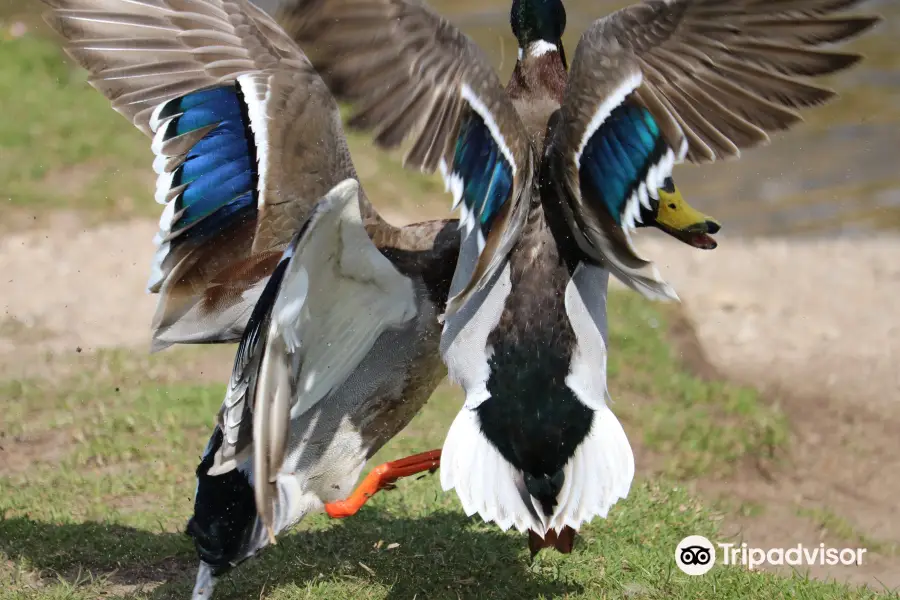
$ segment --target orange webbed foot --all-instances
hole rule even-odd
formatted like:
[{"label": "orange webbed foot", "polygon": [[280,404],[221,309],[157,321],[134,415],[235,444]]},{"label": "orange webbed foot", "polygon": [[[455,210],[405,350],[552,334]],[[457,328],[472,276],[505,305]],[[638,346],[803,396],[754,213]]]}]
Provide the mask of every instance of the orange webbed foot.
[{"label": "orange webbed foot", "polygon": [[440,465],[441,450],[433,450],[428,452],[418,454],[382,464],[373,469],[369,474],[347,499],[326,504],[325,511],[331,518],[345,518],[356,514],[367,501],[376,493],[381,490],[395,488],[394,484],[398,479],[427,471],[434,472]]}]

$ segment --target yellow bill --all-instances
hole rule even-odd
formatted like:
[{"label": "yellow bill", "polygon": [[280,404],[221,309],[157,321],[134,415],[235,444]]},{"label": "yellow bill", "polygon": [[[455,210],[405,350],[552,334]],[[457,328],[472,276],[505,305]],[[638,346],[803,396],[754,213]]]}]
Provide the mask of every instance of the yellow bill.
[{"label": "yellow bill", "polygon": [[665,180],[665,187],[659,189],[659,205],[657,214],[653,225],[672,236],[691,246],[703,249],[716,249],[717,243],[711,236],[720,230],[721,226],[717,220],[696,210],[686,202],[671,177]]}]

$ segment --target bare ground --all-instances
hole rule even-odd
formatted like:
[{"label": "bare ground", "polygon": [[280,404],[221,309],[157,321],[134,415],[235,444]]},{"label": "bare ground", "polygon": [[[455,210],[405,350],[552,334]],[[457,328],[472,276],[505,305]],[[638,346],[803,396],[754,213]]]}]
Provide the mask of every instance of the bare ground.
[{"label": "bare ground", "polygon": [[661,270],[679,292],[690,327],[683,327],[679,346],[687,363],[702,374],[716,375],[761,389],[768,401],[779,404],[788,417],[793,432],[788,451],[777,465],[747,465],[725,481],[696,481],[697,490],[749,507],[748,514],[729,517],[734,532],[752,547],[769,548],[820,544],[870,548],[861,567],[811,567],[810,574],[897,589],[900,583],[900,483],[894,475],[900,471],[900,370],[900,318],[894,308],[900,289],[900,238],[804,241],[774,240],[723,240],[714,252],[702,252],[656,239],[641,240],[646,256],[656,258]]},{"label": "bare ground", "polygon": [[[793,434],[788,453],[775,465],[746,465],[727,480],[696,481],[695,488],[707,496],[724,498],[737,506],[729,520],[749,545],[765,548],[803,544],[871,547],[862,568],[811,568],[812,575],[900,587],[900,479],[891,476],[900,472],[900,369],[900,313],[893,309],[900,294],[900,238],[810,241],[722,239],[716,252],[700,252],[653,237],[639,241],[647,256],[654,258],[682,296],[685,318],[678,341],[685,361],[702,374],[715,374],[756,387],[788,414]],[[116,223],[85,231],[75,218],[62,215],[47,228],[3,237],[0,249],[0,372],[32,376],[79,363],[77,353],[115,347],[146,347],[155,299],[143,292],[156,224],[145,220]],[[209,375],[227,374],[228,362],[209,368]]]}]

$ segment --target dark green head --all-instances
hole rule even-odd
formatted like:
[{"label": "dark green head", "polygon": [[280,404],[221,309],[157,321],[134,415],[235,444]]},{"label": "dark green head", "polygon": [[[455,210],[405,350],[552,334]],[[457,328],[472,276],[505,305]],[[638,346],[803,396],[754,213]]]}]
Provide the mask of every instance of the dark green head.
[{"label": "dark green head", "polygon": [[566,13],[561,0],[513,0],[510,19],[513,32],[517,39],[520,47],[524,49],[536,42],[543,40],[561,47],[561,41],[566,25]]}]

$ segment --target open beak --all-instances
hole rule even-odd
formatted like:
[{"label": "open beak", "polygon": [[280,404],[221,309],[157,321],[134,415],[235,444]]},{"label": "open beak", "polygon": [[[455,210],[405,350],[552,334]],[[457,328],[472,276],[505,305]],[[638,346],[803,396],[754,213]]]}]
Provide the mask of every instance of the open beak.
[{"label": "open beak", "polygon": [[717,233],[721,228],[719,222],[712,218],[699,212],[688,204],[683,198],[676,186],[672,185],[670,191],[659,189],[659,209],[655,224],[658,228],[679,240],[691,246],[702,249],[713,249],[717,247],[717,243],[711,236]]}]

